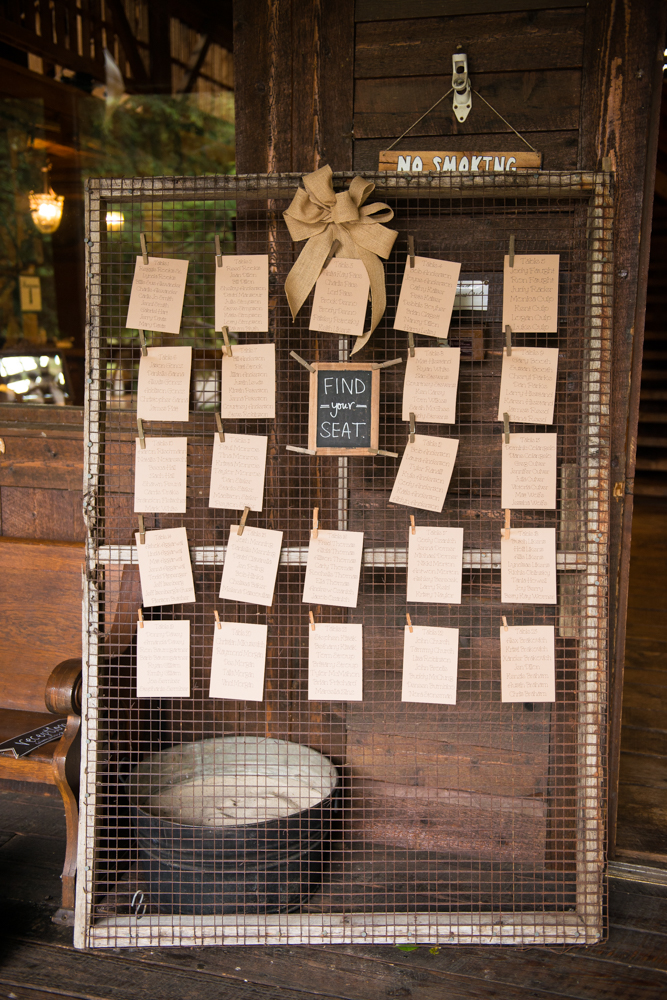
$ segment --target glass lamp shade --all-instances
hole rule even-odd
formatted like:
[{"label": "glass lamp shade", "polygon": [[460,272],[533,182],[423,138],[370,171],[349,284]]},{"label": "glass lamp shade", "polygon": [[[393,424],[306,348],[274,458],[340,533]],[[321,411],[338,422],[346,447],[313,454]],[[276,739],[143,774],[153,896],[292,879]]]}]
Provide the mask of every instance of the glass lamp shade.
[{"label": "glass lamp shade", "polygon": [[57,230],[61,222],[64,200],[64,196],[59,196],[50,188],[47,192],[38,194],[31,192],[29,196],[29,203],[32,219],[37,229],[44,234],[50,234]]}]

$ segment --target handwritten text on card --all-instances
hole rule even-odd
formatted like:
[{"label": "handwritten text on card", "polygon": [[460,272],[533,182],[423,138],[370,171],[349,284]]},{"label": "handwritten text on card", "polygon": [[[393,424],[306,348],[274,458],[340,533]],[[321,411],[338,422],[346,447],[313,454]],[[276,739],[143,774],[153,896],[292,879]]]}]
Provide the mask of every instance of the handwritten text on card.
[{"label": "handwritten text on card", "polygon": [[509,264],[509,256],[504,257],[503,315],[502,319],[503,331],[508,323],[514,332],[541,333],[557,333],[559,255],[515,255],[513,268]]},{"label": "handwritten text on card", "polygon": [[263,695],[268,625],[260,624],[222,621],[219,628],[215,627],[212,656],[209,697],[240,700],[263,701]]},{"label": "handwritten text on card", "polygon": [[140,357],[137,394],[137,417],[147,420],[168,421],[189,421],[189,406],[192,348],[187,346],[168,348],[148,348],[146,356]]},{"label": "handwritten text on card", "polygon": [[248,505],[252,511],[262,511],[268,437],[264,436],[225,433],[225,441],[221,442],[217,433],[214,438],[209,497],[209,507],[242,510]]},{"label": "handwritten text on card", "polygon": [[194,584],[188,546],[186,527],[154,530],[145,532],[145,543],[140,543],[139,532],[135,534],[136,550],[139,568],[143,605],[147,607],[195,602]]},{"label": "handwritten text on card", "polygon": [[551,604],[557,603],[556,568],[556,544],[554,528],[511,528],[509,540],[501,536],[501,602],[506,603]]},{"label": "handwritten text on card", "polygon": [[407,589],[407,600],[417,602],[461,604],[463,543],[464,528],[444,527],[431,527],[416,525],[414,535],[410,529],[409,534]]},{"label": "handwritten text on card", "polygon": [[135,270],[125,328],[179,334],[180,328],[189,260],[149,257],[147,266],[143,263],[143,259],[140,255],[136,260]]},{"label": "handwritten text on card", "polygon": [[168,620],[154,621],[144,620],[143,626],[137,625],[137,698],[188,698],[190,694],[190,620]]},{"label": "handwritten text on card", "polygon": [[522,347],[513,349],[510,357],[503,352],[499,407],[497,420],[502,420],[504,412],[508,413],[510,421],[540,424],[552,424],[557,377],[558,348],[534,348]]},{"label": "handwritten text on card", "polygon": [[449,485],[458,448],[458,440],[425,435],[416,434],[414,442],[406,445],[402,459],[390,497],[390,502],[437,512],[441,512]]},{"label": "handwritten text on card", "polygon": [[401,701],[428,704],[456,704],[459,630],[455,628],[448,628],[424,626],[413,626],[412,631],[407,625],[404,630],[404,650]]},{"label": "handwritten text on card", "polygon": [[136,439],[134,508],[135,512],[174,513],[186,513],[187,473],[187,437],[165,438],[149,436],[145,438],[145,448],[141,448],[139,439]]},{"label": "handwritten text on card", "polygon": [[269,286],[268,255],[222,255],[222,266],[215,268],[215,330],[220,332],[225,325],[231,332],[268,332],[268,292]]},{"label": "handwritten text on card", "polygon": [[557,460],[557,435],[553,433],[537,433],[531,434],[511,433],[509,445],[502,438],[502,478],[501,507],[515,509],[556,509]]},{"label": "handwritten text on card", "polygon": [[447,339],[461,265],[457,263],[416,256],[413,268],[408,257],[406,262],[398,305],[393,329]]},{"label": "handwritten text on card", "polygon": [[553,626],[509,626],[500,628],[502,702],[555,702],[555,656],[554,647],[555,635]]},{"label": "handwritten text on card", "polygon": [[349,258],[334,258],[320,275],[316,283],[309,329],[316,331],[341,335],[362,336],[368,301],[370,282],[365,266],[361,260]]},{"label": "handwritten text on card", "polygon": [[242,535],[238,535],[238,525],[231,525],[223,569],[219,596],[226,599],[267,606],[272,605],[276,577],[279,563],[283,533],[278,531],[246,526]]},{"label": "handwritten text on card", "polygon": [[346,624],[318,623],[314,631],[309,628],[308,700],[325,701],[363,701],[363,641],[361,624]]},{"label": "handwritten text on card", "polygon": [[303,595],[303,603],[321,604],[353,608],[357,606],[359,581],[363,546],[363,532],[319,530],[317,537],[310,540]]},{"label": "handwritten text on card", "polygon": [[270,343],[255,345],[234,345],[232,358],[224,354],[222,359],[221,408],[222,419],[275,418],[275,344]]},{"label": "handwritten text on card", "polygon": [[415,355],[407,359],[403,393],[402,420],[409,420],[411,412],[415,414],[416,421],[432,423],[454,423],[456,418],[455,413],[460,361],[461,348],[436,348],[415,348]]}]

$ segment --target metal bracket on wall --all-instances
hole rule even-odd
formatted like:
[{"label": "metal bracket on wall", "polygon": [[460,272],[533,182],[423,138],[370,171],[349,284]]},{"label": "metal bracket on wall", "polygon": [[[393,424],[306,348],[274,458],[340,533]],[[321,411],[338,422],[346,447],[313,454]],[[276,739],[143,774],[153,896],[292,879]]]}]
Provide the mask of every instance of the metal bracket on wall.
[{"label": "metal bracket on wall", "polygon": [[472,96],[471,85],[468,73],[467,55],[463,53],[455,53],[452,57],[452,66],[453,70],[452,83],[454,94],[452,106],[455,116],[459,122],[464,122],[467,118],[472,106]]}]

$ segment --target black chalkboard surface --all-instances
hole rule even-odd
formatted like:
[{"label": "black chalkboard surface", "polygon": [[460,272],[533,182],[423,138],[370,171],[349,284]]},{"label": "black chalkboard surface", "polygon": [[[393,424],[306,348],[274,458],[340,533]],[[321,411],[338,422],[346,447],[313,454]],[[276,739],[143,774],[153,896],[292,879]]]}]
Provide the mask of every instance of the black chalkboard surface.
[{"label": "black chalkboard surface", "polygon": [[310,381],[309,448],[321,454],[374,454],[378,447],[379,395],[379,372],[374,365],[357,363],[314,363]]}]

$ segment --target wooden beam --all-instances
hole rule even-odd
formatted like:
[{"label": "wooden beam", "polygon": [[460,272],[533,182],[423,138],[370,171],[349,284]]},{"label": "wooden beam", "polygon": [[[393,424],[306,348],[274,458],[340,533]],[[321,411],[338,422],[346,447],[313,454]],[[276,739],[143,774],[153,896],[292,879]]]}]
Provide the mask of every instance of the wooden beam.
[{"label": "wooden beam", "polygon": [[190,53],[181,82],[176,91],[178,93],[190,93],[199,74],[211,44],[212,38],[210,30],[207,27]]},{"label": "wooden beam", "polygon": [[591,0],[587,6],[580,128],[579,165],[582,169],[600,168],[604,158],[615,172],[615,199],[614,262],[615,268],[612,397],[614,401],[611,444],[612,482],[622,482],[621,496],[610,498],[610,663],[611,669],[609,755],[609,856],[614,857],[620,742],[620,730],[634,476],[647,276],[662,80],[663,53],[667,18],[667,9],[661,0],[633,0],[623,6],[603,0]]},{"label": "wooden beam", "polygon": [[113,17],[113,25],[132,73],[132,82],[137,85],[148,83],[148,76],[138,48],[134,35],[123,6],[120,0],[106,0]]}]

